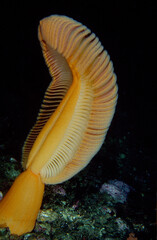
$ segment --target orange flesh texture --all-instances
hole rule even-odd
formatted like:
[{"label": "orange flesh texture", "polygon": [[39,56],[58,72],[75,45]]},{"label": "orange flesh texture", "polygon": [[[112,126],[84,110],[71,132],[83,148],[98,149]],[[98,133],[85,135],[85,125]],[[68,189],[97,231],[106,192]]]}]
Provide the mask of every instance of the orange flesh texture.
[{"label": "orange flesh texture", "polygon": [[14,182],[12,186],[0,203],[0,227],[9,227],[11,234],[14,234],[21,235],[27,232],[31,232],[34,227],[38,212],[41,206],[42,201],[44,192],[44,184],[42,183],[40,175],[36,175],[29,169],[28,169],[18,176]]},{"label": "orange flesh texture", "polygon": [[[34,227],[38,212],[41,206],[44,190],[44,183],[56,183],[65,181],[74,175],[84,167],[85,167],[99,149],[103,141],[112,118],[114,112],[117,96],[116,78],[113,74],[113,68],[108,56],[102,53],[102,48],[99,44],[96,46],[97,40],[90,39],[89,43],[94,43],[95,49],[95,53],[89,47],[87,53],[92,53],[92,57],[97,55],[96,59],[90,60],[91,54],[87,55],[90,62],[89,66],[81,59],[86,57],[84,52],[88,34],[85,32],[84,39],[80,52],[77,45],[74,56],[69,56],[64,59],[66,55],[60,56],[58,61],[61,60],[61,65],[65,62],[66,66],[64,71],[67,75],[68,68],[70,77],[72,76],[72,83],[70,83],[64,97],[51,116],[38,134],[34,142],[28,141],[29,156],[27,155],[28,159],[24,160],[24,166],[28,169],[18,177],[4,198],[0,203],[0,227],[9,227],[12,233],[19,235],[31,231]],[[62,169],[64,154],[63,149],[58,150],[59,159],[57,163],[53,158],[58,148],[64,144],[63,140],[67,133],[73,122],[76,128],[75,138],[71,138],[71,142],[72,149],[70,149],[73,155],[68,160]],[[52,166],[49,175],[46,175],[43,168]],[[41,115],[41,121],[37,127],[40,127],[45,116]],[[54,50],[50,50],[55,56],[58,55],[54,47]],[[55,74],[59,74],[62,69],[59,69]],[[62,171],[55,172],[55,167]],[[80,33],[79,38],[82,38],[82,29]],[[78,134],[81,134],[80,140],[78,141]],[[74,147],[77,147],[74,154],[73,151]],[[69,144],[66,150],[69,153]],[[80,117],[76,114],[81,112]],[[74,142],[78,144],[73,147]],[[79,119],[74,119],[76,115]],[[74,133],[69,131],[72,136]],[[57,60],[53,59],[53,63]],[[54,74],[53,80],[56,78]],[[27,151],[27,143],[26,145],[26,153]],[[70,43],[70,48],[73,48]],[[62,90],[65,90],[64,85]],[[78,102],[81,103],[78,107]],[[32,143],[29,149],[30,142]],[[79,108],[80,105],[84,107]],[[97,46],[100,48],[97,50]]]},{"label": "orange flesh texture", "polygon": [[38,136],[33,146],[28,159],[28,163],[26,167],[30,167],[32,171],[36,174],[40,173],[41,170],[43,166],[47,163],[62,140],[62,139],[71,120],[74,113],[76,104],[79,96],[80,90],[80,81],[78,81],[78,74],[75,70],[73,73],[73,82],[65,97],[59,106],[51,117],[45,125],[44,127]]},{"label": "orange flesh texture", "polygon": [[95,35],[90,32],[86,27],[75,21],[66,17],[54,15],[41,20],[39,28],[39,37],[44,57],[50,73],[53,79],[47,90],[35,125],[31,131],[25,143],[23,151],[23,167],[31,169],[35,174],[40,173],[43,183],[50,184],[60,183],[72,177],[87,165],[92,158],[100,148],[104,140],[115,110],[117,95],[116,77],[113,72],[113,66],[107,53]]}]

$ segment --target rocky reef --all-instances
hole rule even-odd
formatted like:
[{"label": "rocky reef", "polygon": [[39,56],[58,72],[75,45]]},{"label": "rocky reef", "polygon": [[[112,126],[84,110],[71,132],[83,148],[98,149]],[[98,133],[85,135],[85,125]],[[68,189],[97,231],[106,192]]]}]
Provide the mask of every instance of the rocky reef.
[{"label": "rocky reef", "polygon": [[[123,181],[121,175],[118,180],[117,175],[111,175],[117,178],[115,179],[109,179],[110,175],[104,178],[103,167],[99,161],[95,162],[93,161],[87,168],[70,180],[63,184],[54,186],[50,185],[46,186],[42,207],[38,215],[37,221],[33,232],[20,236],[10,235],[9,229],[5,228],[0,228],[0,239],[37,240],[48,240],[52,239],[57,240],[103,240],[122,240],[145,239],[154,240],[150,233],[154,228],[153,218],[145,209],[145,198],[149,198],[146,193],[148,190],[148,182],[141,183],[142,188],[140,193],[136,188],[134,183],[132,187],[131,185]],[[0,181],[1,199],[5,193],[6,193],[12,182],[19,173],[20,165],[15,159],[8,155],[6,156],[1,156],[1,174]],[[117,157],[117,165],[120,171],[126,171],[124,164],[120,165],[121,162],[124,155]],[[96,156],[96,160],[101,157],[106,151],[104,146],[101,152]],[[115,143],[111,140],[108,144],[108,148]],[[140,181],[135,174],[136,180],[139,184]],[[97,170],[95,172],[94,170],[97,163]],[[112,154],[109,159],[112,161]],[[120,140],[118,144],[122,144]]]}]

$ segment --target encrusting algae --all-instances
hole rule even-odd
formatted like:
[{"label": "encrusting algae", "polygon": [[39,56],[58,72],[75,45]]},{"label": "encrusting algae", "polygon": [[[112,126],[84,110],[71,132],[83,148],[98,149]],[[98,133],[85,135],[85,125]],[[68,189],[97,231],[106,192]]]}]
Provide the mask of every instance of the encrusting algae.
[{"label": "encrusting algae", "polygon": [[64,182],[72,177],[85,167],[99,150],[104,140],[115,110],[117,99],[117,92],[116,77],[113,71],[113,66],[108,54],[103,48],[97,37],[88,29],[80,23],[70,18],[63,16],[53,15],[40,21],[39,30],[39,38],[45,60],[52,78],[52,80],[45,94],[43,102],[37,118],[37,122],[30,132],[23,147],[23,155],[22,164],[25,171],[19,175],[6,195],[0,203],[0,227],[9,227],[12,234],[20,235],[31,231],[34,227],[38,212],[41,206],[43,197],[45,184],[56,184]]}]

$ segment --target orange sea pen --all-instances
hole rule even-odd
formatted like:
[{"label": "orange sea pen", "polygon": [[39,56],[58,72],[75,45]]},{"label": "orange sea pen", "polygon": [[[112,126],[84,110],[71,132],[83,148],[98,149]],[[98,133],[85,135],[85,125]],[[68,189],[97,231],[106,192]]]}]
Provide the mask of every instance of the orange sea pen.
[{"label": "orange sea pen", "polygon": [[80,23],[70,18],[63,16],[53,15],[40,21],[39,30],[39,38],[45,60],[52,78],[52,80],[45,94],[43,102],[37,118],[37,122],[30,132],[23,147],[23,156],[22,165],[25,170],[15,181],[6,195],[0,203],[0,226],[3,227],[9,226],[11,233],[19,235],[31,231],[34,227],[37,215],[41,206],[45,184],[55,184],[63,182],[69,179],[85,167],[100,148],[104,140],[113,116],[117,99],[117,92],[116,77],[113,71],[113,67],[108,55],[96,36],[88,29]]}]

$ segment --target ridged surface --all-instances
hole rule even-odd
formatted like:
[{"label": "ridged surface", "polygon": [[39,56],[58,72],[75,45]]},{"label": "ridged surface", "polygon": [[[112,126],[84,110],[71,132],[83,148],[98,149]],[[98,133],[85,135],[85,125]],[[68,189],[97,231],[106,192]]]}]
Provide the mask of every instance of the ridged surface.
[{"label": "ridged surface", "polygon": [[[50,49],[49,50],[44,42],[43,44],[43,51],[46,62],[49,68],[51,74],[53,71],[53,80],[50,84],[45,94],[43,102],[37,118],[37,121],[35,125],[31,130],[24,145],[23,150],[23,159],[22,164],[25,169],[28,157],[28,156],[37,137],[47,122],[48,120],[55,111],[58,106],[63,99],[68,90],[72,83],[72,73],[68,66],[66,61],[57,51]],[[40,148],[40,144],[38,142],[38,148]]]},{"label": "ridged surface", "polygon": [[70,18],[62,16],[53,15],[40,21],[39,30],[39,39],[41,43],[43,54],[51,75],[53,79],[45,95],[42,107],[39,113],[36,125],[31,131],[24,146],[23,153],[23,166],[30,167],[33,172],[40,173],[44,183],[60,183],[70,178],[86,166],[102,145],[114,113],[117,99],[117,92],[116,77],[114,73],[112,64],[107,53],[103,48],[97,37],[93,34],[86,27]]}]

